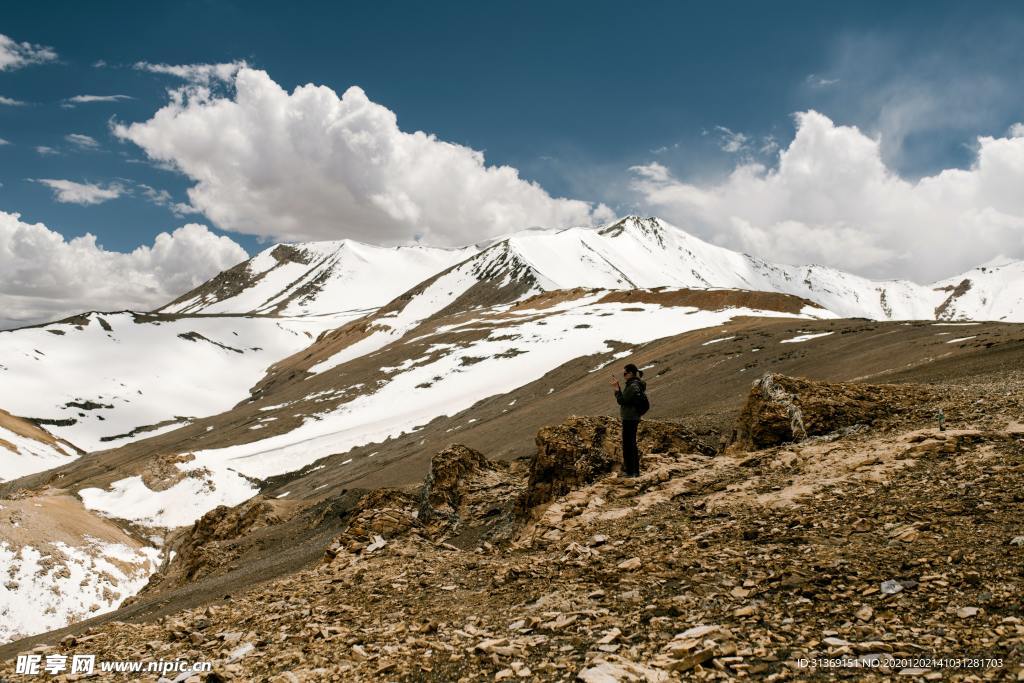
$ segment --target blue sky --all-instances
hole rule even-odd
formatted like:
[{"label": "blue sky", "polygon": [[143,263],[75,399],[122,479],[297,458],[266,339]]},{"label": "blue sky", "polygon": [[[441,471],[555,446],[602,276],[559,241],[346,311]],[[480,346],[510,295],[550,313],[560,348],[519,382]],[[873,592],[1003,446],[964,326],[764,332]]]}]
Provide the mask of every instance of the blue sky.
[{"label": "blue sky", "polygon": [[[253,252],[272,239],[341,237],[374,238],[342,215],[332,229],[302,235],[278,226],[242,227],[200,202],[195,213],[172,212],[198,178],[152,162],[153,149],[112,133],[111,122],[145,123],[168,104],[168,91],[184,87],[181,79],[132,67],[137,63],[179,65],[245,62],[288,92],[307,83],[327,86],[340,96],[351,86],[360,86],[369,100],[395,114],[401,132],[421,131],[485,154],[486,165],[508,165],[552,196],[607,206],[610,213],[666,213],[675,220],[692,220],[695,233],[734,248],[752,248],[768,241],[744,243],[637,185],[639,167],[664,169],[662,182],[713,188],[743,164],[763,164],[770,172],[798,132],[793,114],[815,110],[838,126],[853,126],[877,144],[887,170],[908,182],[976,163],[980,136],[1003,136],[1024,118],[1024,7],[1019,2],[693,3],[672,2],[356,3],[184,2],[169,3],[22,3],[6,7],[0,31],[12,40],[55,52],[57,58],[0,71],[0,97],[23,103],[0,107],[0,210],[70,238],[92,232],[107,250],[127,252],[187,222],[201,223]],[[55,189],[38,180],[55,179],[122,188],[115,199],[85,205],[56,201]],[[906,252],[833,264],[874,276],[898,276]],[[69,97],[126,95],[124,99],[68,105]],[[414,234],[456,242],[468,233],[446,235],[439,227]],[[1016,256],[1019,245],[1000,243],[988,250]],[[827,252],[791,255],[828,262]],[[397,241],[405,233],[384,231],[380,241]],[[862,219],[842,216],[828,220],[846,224]]]}]

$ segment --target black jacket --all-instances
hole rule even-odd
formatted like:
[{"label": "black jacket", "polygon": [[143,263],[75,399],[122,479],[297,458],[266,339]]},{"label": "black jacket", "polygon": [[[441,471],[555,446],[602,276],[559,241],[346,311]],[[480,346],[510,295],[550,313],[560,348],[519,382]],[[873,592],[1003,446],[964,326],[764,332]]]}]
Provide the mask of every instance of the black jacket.
[{"label": "black jacket", "polygon": [[637,421],[641,419],[639,412],[639,406],[640,400],[639,396],[641,392],[646,392],[646,383],[642,380],[638,378],[633,378],[628,380],[625,387],[621,390],[615,390],[615,396],[620,408],[620,416],[623,421]]}]

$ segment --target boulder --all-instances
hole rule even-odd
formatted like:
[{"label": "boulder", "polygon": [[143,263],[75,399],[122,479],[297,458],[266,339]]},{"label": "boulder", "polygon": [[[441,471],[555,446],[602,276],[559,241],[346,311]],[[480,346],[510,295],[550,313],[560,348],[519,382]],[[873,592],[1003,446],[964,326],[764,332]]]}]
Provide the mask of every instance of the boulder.
[{"label": "boulder", "polygon": [[485,542],[492,541],[498,542],[514,533],[515,521],[513,512],[515,502],[524,489],[525,479],[525,463],[491,462],[478,452],[463,445],[452,445],[437,453],[432,459],[431,468],[420,490],[418,516],[426,535],[458,548],[474,548]]},{"label": "boulder", "polygon": [[343,532],[333,539],[325,551],[325,559],[332,560],[343,550],[357,552],[376,542],[400,536],[421,525],[417,519],[416,500],[414,496],[402,490],[390,488],[381,488],[369,492],[359,500],[349,514],[349,524]]},{"label": "boulder", "polygon": [[808,437],[824,435],[855,425],[870,425],[879,419],[902,411],[912,389],[895,385],[876,385],[820,382],[773,373],[768,373],[754,382],[746,403],[742,410],[732,438],[732,445],[742,450],[756,450],[802,440]]}]

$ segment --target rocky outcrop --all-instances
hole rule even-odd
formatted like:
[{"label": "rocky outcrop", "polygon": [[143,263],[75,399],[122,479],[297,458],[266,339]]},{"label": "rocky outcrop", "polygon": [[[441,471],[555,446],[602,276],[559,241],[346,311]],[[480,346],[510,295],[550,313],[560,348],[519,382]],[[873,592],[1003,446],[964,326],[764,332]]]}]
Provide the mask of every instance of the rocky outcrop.
[{"label": "rocky outcrop", "polygon": [[367,548],[382,545],[384,541],[404,534],[421,525],[418,519],[417,502],[415,497],[409,493],[398,489],[385,488],[372,491],[363,496],[351,512],[351,520],[346,530],[329,545],[326,551],[326,559],[333,559],[340,551],[359,552]]},{"label": "rocky outcrop", "polygon": [[179,587],[208,575],[236,559],[238,554],[232,548],[234,541],[259,529],[282,523],[286,517],[275,502],[256,498],[235,507],[219,506],[205,514],[189,528],[171,539],[167,547],[174,553],[173,559],[152,575],[149,581],[138,595],[142,595]]},{"label": "rocky outcrop", "polygon": [[461,445],[451,445],[434,456],[431,461],[431,468],[421,490],[419,509],[419,519],[425,523],[437,518],[452,520],[457,518],[465,482],[467,478],[484,470],[494,469],[484,456],[474,449]]},{"label": "rocky outcrop", "polygon": [[948,286],[942,289],[950,292],[949,296],[938,306],[934,309],[934,315],[937,320],[948,319],[952,317],[946,313],[954,305],[957,300],[969,291],[972,287],[972,283],[970,279],[963,279],[956,287]]},{"label": "rocky outcrop", "polygon": [[[621,465],[621,424],[618,419],[602,416],[572,416],[561,424],[542,428],[536,436],[537,451],[530,462],[527,488],[517,501],[516,510],[519,515],[526,515],[535,506],[545,503],[594,481],[601,475],[611,472]],[[649,420],[642,420],[637,435],[642,464],[644,453],[699,453],[711,456],[715,450],[688,429],[675,423]]]},{"label": "rocky outcrop", "polygon": [[856,425],[872,425],[879,419],[900,414],[917,401],[925,399],[927,395],[920,387],[819,382],[772,373],[768,373],[754,382],[732,438],[732,446],[742,450],[757,450],[791,442],[797,442],[809,437],[825,435]]},{"label": "rocky outcrop", "polygon": [[530,463],[529,476],[527,489],[517,503],[517,513],[524,515],[537,505],[546,502],[595,480],[600,475],[610,472],[621,460],[621,428],[618,421],[607,417],[573,416],[561,424],[543,427],[538,433],[536,439],[537,450]]},{"label": "rocky outcrop", "polygon": [[458,547],[474,547],[485,540],[495,542],[513,535],[515,526],[513,510],[516,501],[524,490],[525,468],[523,463],[491,462],[478,452],[463,445],[451,445],[433,457],[431,469],[420,491],[419,520],[424,524],[425,532],[430,538]]},{"label": "rocky outcrop", "polygon": [[156,455],[145,465],[140,473],[143,482],[149,490],[156,492],[167,490],[188,476],[195,478],[200,478],[210,473],[206,468],[197,468],[197,470],[184,471],[178,466],[196,459],[193,453],[169,453]]}]

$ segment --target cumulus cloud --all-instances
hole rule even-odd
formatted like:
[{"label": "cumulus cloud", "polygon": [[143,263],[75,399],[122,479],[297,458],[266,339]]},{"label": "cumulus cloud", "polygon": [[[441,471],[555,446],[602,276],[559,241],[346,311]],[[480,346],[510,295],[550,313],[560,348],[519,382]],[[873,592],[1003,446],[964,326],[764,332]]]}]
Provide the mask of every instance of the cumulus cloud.
[{"label": "cumulus cloud", "polygon": [[35,148],[37,153],[44,156],[55,155],[59,154],[59,151],[51,147],[47,146],[37,146]]},{"label": "cumulus cloud", "polygon": [[159,233],[151,246],[143,245],[129,253],[105,250],[91,233],[66,242],[63,236],[40,223],[30,224],[21,221],[19,214],[0,211],[0,329],[50,320],[89,310],[153,310],[205,281],[217,273],[247,258],[245,251],[230,238],[214,235],[205,225],[187,224],[169,233]]},{"label": "cumulus cloud", "polygon": [[5,106],[25,106],[26,102],[4,96],[0,96],[0,105]]},{"label": "cumulus cloud", "polygon": [[93,138],[87,135],[74,133],[65,136],[65,139],[69,142],[82,149],[95,149],[99,147],[99,143]]},{"label": "cumulus cloud", "polygon": [[29,65],[52,61],[57,59],[57,54],[52,48],[40,45],[36,45],[26,42],[18,42],[3,34],[0,34],[0,71],[13,70]]},{"label": "cumulus cloud", "polygon": [[213,96],[207,88],[183,88],[147,122],[113,126],[115,135],[139,145],[152,160],[173,165],[196,182],[189,190],[190,204],[223,229],[283,239],[304,240],[349,237],[377,243],[395,244],[418,238],[435,245],[463,244],[532,225],[559,226],[587,224],[612,218],[610,210],[581,201],[552,197],[537,184],[520,178],[516,168],[487,165],[481,152],[422,133],[400,131],[395,113],[371,101],[359,87],[351,87],[339,97],[330,87],[306,85],[287,93],[264,72],[242,67],[235,76],[233,96]]},{"label": "cumulus cloud", "polygon": [[82,205],[93,205],[117,198],[127,191],[121,183],[114,183],[104,186],[91,183],[80,183],[63,179],[36,179],[35,181],[52,189],[56,200],[61,203],[70,203]]},{"label": "cumulus cloud", "polygon": [[240,70],[247,66],[246,61],[239,61],[215,64],[197,64],[179,65],[157,64],[142,61],[134,63],[134,69],[155,73],[174,76],[194,84],[209,84],[217,81],[228,82],[232,80]]},{"label": "cumulus cloud", "polygon": [[797,131],[792,143],[780,153],[776,169],[745,160],[737,165],[727,179],[717,185],[699,186],[674,178],[667,168],[657,163],[633,167],[634,186],[648,208],[696,234],[723,245],[774,260],[792,263],[817,262],[874,277],[906,277],[925,282],[952,276],[1000,255],[1024,259],[1024,141],[1024,137],[978,137],[976,159],[969,169],[947,169],[912,183],[898,176],[883,163],[879,142],[854,127],[839,126],[822,114],[810,111],[796,115]]}]

